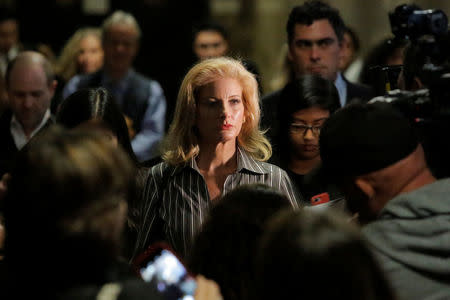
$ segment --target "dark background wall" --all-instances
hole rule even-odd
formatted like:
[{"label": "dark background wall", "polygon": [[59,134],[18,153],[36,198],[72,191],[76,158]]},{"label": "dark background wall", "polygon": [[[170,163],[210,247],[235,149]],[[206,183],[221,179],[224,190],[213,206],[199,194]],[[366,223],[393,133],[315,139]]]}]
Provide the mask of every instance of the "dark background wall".
[{"label": "dark background wall", "polygon": [[191,44],[191,32],[192,24],[208,17],[209,13],[209,6],[207,0],[187,1],[165,0],[135,0],[121,1],[115,0],[109,1],[110,5],[109,10],[104,14],[87,14],[83,10],[82,1],[59,0],[41,0],[37,1],[17,0],[9,3],[15,10],[20,22],[21,40],[33,43],[41,42],[50,45],[57,56],[64,44],[77,29],[84,26],[101,26],[104,19],[118,8],[133,14],[141,27],[142,35],[139,52],[134,64],[136,70],[160,82],[165,92],[168,103],[168,109],[167,124],[171,121],[174,106],[178,88],[185,73],[194,62]]},{"label": "dark background wall", "polygon": [[[191,29],[194,23],[207,18],[212,18],[222,23],[230,33],[231,53],[250,59],[259,67],[264,92],[270,92],[272,88],[270,83],[280,67],[286,42],[285,26],[288,14],[293,6],[301,4],[304,0],[34,0],[0,0],[0,5],[6,5],[16,8],[20,19],[22,37],[24,41],[48,43],[57,54],[66,41],[77,28],[88,25],[100,26],[103,20],[116,9],[122,9],[133,13],[142,27],[143,35],[140,52],[135,62],[135,69],[159,81],[163,87],[168,101],[168,124],[171,119],[179,84],[186,71],[194,62],[191,46]],[[339,9],[345,22],[354,28],[361,38],[361,56],[365,55],[369,48],[384,37],[391,35],[388,14],[392,10],[399,4],[413,2],[409,0],[324,0]],[[83,10],[83,4],[87,2],[108,1],[110,7],[105,14],[86,14]],[[442,8],[449,16],[450,10],[450,0],[418,0],[414,1],[423,8]]]}]

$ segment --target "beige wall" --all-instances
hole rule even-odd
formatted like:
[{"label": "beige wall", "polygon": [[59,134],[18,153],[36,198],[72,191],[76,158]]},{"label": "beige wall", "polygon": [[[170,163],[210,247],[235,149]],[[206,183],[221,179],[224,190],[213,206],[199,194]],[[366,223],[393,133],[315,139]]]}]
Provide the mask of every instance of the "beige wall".
[{"label": "beige wall", "polygon": [[[212,16],[225,25],[230,32],[232,48],[234,52],[253,60],[260,68],[264,90],[268,93],[271,89],[270,81],[279,68],[281,52],[286,39],[285,26],[289,12],[293,6],[303,3],[303,1],[283,0],[211,0],[211,10]],[[398,5],[407,2],[399,0],[336,0],[327,2],[339,9],[345,22],[359,34],[361,40],[362,54],[366,53],[368,48],[384,37],[391,35],[388,14]],[[414,2],[424,9],[441,8],[449,17],[450,13],[450,0],[419,0]]]}]

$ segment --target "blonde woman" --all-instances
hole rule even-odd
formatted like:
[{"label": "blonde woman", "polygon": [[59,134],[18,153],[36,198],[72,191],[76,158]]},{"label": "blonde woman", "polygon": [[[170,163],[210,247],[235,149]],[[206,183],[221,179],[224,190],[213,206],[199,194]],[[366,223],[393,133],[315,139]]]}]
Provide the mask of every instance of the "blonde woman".
[{"label": "blonde woman", "polygon": [[260,112],[259,108],[258,87],[255,78],[240,62],[230,58],[221,57],[204,60],[193,67],[184,78],[178,96],[174,118],[163,146],[163,162],[152,168],[146,183],[135,255],[140,253],[155,240],[165,240],[180,256],[185,257],[191,248],[192,240],[206,216],[211,205],[222,196],[241,184],[262,183],[274,187],[287,196],[292,206],[297,209],[300,197],[293,188],[285,171],[273,165],[264,162],[272,155],[271,145],[259,129]]},{"label": "blonde woman", "polygon": [[77,74],[85,74],[92,73],[100,69],[103,65],[103,50],[101,40],[101,30],[93,27],[85,27],[77,30],[67,42],[62,51],[55,68],[57,74],[66,82]]}]

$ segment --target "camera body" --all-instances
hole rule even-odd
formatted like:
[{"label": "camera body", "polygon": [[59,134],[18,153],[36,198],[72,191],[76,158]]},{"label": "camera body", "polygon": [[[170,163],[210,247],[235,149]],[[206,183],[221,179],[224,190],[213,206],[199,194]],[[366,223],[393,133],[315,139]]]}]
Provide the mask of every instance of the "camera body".
[{"label": "camera body", "polygon": [[427,35],[439,36],[447,33],[448,27],[448,20],[446,14],[441,10],[437,9],[421,10],[418,6],[403,4],[404,5],[397,6],[395,10],[389,13],[389,17],[392,33],[398,38],[402,38],[411,40],[415,40],[422,36]]},{"label": "camera body", "polygon": [[[423,10],[413,5],[400,5],[389,15],[392,31],[396,38],[409,40],[410,45],[406,51],[414,54],[409,58],[410,62],[405,61],[408,65],[403,65],[403,79],[408,71],[409,78],[415,76],[419,78],[426,88],[417,91],[385,90],[384,94],[373,99],[369,102],[385,102],[389,103],[409,118],[417,131],[418,136],[425,151],[427,162],[432,171],[437,178],[450,177],[450,140],[441,136],[450,130],[450,41],[448,31],[448,23],[447,16],[440,10]],[[410,64],[416,63],[412,71]],[[417,63],[420,67],[416,67]]]},{"label": "camera body", "polygon": [[389,18],[392,32],[396,39],[406,39],[410,41],[410,47],[418,48],[424,57],[423,64],[420,70],[422,83],[427,87],[427,91],[421,90],[414,92],[391,90],[386,84],[393,81],[393,77],[398,76],[399,66],[381,68],[384,74],[388,74],[383,78],[379,77],[380,86],[383,82],[386,86],[385,91],[381,97],[377,97],[374,101],[382,101],[391,103],[402,111],[405,115],[411,119],[430,119],[434,120],[443,119],[450,119],[450,69],[449,58],[450,44],[448,36],[448,21],[447,17],[443,11],[434,9],[422,10],[417,5],[411,5],[403,4],[396,7],[394,11],[389,13]]}]

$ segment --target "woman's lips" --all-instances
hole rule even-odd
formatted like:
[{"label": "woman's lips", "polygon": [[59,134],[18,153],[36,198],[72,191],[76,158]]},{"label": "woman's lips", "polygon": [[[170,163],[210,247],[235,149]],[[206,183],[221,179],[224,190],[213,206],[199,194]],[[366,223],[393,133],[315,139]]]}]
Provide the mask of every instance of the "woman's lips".
[{"label": "woman's lips", "polygon": [[232,125],[230,124],[223,124],[221,128],[223,129],[221,130],[228,130],[232,128]]}]

